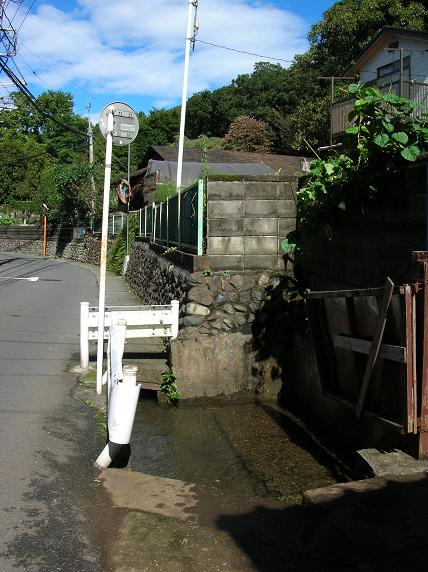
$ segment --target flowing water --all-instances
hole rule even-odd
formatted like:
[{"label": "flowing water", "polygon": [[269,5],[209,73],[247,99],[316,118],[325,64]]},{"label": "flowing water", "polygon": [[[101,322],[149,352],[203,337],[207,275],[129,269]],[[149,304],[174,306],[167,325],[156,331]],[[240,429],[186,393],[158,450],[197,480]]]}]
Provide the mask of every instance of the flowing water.
[{"label": "flowing water", "polygon": [[156,400],[143,396],[139,404],[135,421],[132,442],[132,469],[150,474],[226,489],[230,492],[246,496],[256,495],[279,499],[285,502],[301,502],[301,495],[305,490],[329,485],[348,480],[351,476],[344,465],[333,455],[310,436],[303,426],[273,401],[262,400],[253,396],[235,396],[231,398],[205,398],[183,401],[177,407],[158,404]]}]

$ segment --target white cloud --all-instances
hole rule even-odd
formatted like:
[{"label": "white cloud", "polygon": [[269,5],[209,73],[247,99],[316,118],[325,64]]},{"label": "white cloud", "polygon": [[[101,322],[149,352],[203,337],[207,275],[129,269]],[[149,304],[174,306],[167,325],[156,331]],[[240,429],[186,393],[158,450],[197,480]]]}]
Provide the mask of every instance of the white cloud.
[{"label": "white cloud", "polygon": [[[39,77],[41,87],[72,89],[67,79],[94,93],[119,96],[131,95],[152,97],[159,101],[178,101],[181,95],[183,66],[183,55],[187,16],[187,2],[183,0],[129,0],[125,2],[116,0],[79,0],[72,11],[66,12],[47,4],[41,4],[35,13],[28,16],[21,30],[19,51]],[[200,0],[198,18],[200,24],[199,39],[245,51],[291,60],[295,54],[306,50],[307,23],[296,15],[269,4],[247,0]],[[226,84],[240,73],[250,72],[258,58],[197,43],[191,61],[190,92]],[[38,82],[37,77],[33,75],[32,80]]]}]

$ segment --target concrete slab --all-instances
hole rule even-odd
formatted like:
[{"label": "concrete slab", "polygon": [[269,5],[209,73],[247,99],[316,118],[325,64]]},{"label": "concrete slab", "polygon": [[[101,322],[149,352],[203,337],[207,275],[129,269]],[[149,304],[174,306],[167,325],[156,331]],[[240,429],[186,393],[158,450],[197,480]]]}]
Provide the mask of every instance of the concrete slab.
[{"label": "concrete slab", "polygon": [[428,471],[428,460],[418,460],[400,450],[396,449],[389,451],[382,451],[374,448],[357,450],[357,473],[368,477],[373,476],[406,475],[423,471]]},{"label": "concrete slab", "polygon": [[321,562],[306,554],[304,548],[307,523],[304,518],[301,507],[258,498],[241,498],[227,494],[224,490],[138,473],[113,469],[107,469],[101,473],[100,479],[114,506],[123,512],[123,517],[111,557],[114,572],[148,571],[159,570],[163,572],[275,571],[284,570],[288,572],[356,572],[356,568],[329,561]]},{"label": "concrete slab", "polygon": [[414,474],[376,478],[335,485],[305,492],[304,500],[308,508],[314,508],[318,513],[323,515],[323,524],[308,538],[307,549],[321,557],[327,557],[342,561],[355,562],[376,562],[376,568],[368,567],[367,570],[426,570],[427,566],[425,553],[428,547],[428,521],[426,517],[426,506],[428,506],[428,472],[420,472]]},{"label": "concrete slab", "polygon": [[287,505],[269,499],[255,498],[243,498],[229,495],[222,490],[202,485],[140,473],[124,471],[117,469],[106,469],[101,473],[100,477],[105,489],[110,495],[114,505],[123,508],[138,510],[205,526],[215,526],[220,516],[226,514],[230,516],[252,511],[256,508],[282,509]]}]

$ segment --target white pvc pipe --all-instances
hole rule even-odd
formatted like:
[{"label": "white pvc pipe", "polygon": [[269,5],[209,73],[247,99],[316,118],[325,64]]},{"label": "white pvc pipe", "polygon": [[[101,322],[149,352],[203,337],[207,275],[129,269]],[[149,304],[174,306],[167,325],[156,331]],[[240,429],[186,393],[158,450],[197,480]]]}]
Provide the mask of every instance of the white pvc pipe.
[{"label": "white pvc pipe", "polygon": [[112,325],[110,329],[110,336],[109,340],[110,344],[108,374],[108,395],[110,395],[111,385],[123,379],[123,371],[122,362],[125,344],[126,332],[126,320],[122,319],[118,319],[116,324]]},{"label": "white pvc pipe", "polygon": [[123,446],[129,444],[131,437],[140,389],[140,385],[136,385],[137,366],[123,366],[123,381],[119,381],[111,384],[108,418],[109,441],[95,462],[94,466],[101,469],[107,468]]},{"label": "white pvc pipe", "polygon": [[81,302],[80,307],[80,366],[82,370],[87,370],[89,366],[89,342],[88,337],[89,309],[89,302]]},{"label": "white pvc pipe", "polygon": [[113,116],[113,106],[109,106],[107,114],[106,151],[105,160],[105,171],[104,182],[103,205],[101,247],[99,293],[98,339],[97,350],[97,365],[96,388],[97,394],[101,396],[102,390],[102,369],[104,349],[104,324],[105,302],[105,290],[106,276],[107,254],[108,224],[110,191],[111,170],[112,148]]},{"label": "white pvc pipe", "polygon": [[116,444],[129,444],[139,396],[140,386],[136,384],[137,366],[123,366],[123,381],[111,384],[110,402],[108,416],[109,440]]}]

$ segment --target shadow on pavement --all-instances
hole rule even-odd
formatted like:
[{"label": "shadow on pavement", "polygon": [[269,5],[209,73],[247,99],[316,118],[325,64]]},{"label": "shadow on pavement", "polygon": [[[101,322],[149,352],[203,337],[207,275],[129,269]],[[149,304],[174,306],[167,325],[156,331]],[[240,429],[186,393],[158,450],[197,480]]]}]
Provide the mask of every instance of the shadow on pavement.
[{"label": "shadow on pavement", "polygon": [[280,509],[259,506],[250,512],[241,514],[219,515],[216,522],[218,528],[228,532],[239,546],[251,559],[257,569],[263,572],[281,570],[336,570],[403,571],[407,570],[422,571],[427,569],[428,525],[426,510],[428,503],[428,473],[418,473],[403,477],[377,478],[320,489],[306,493],[310,506],[290,506]]}]

